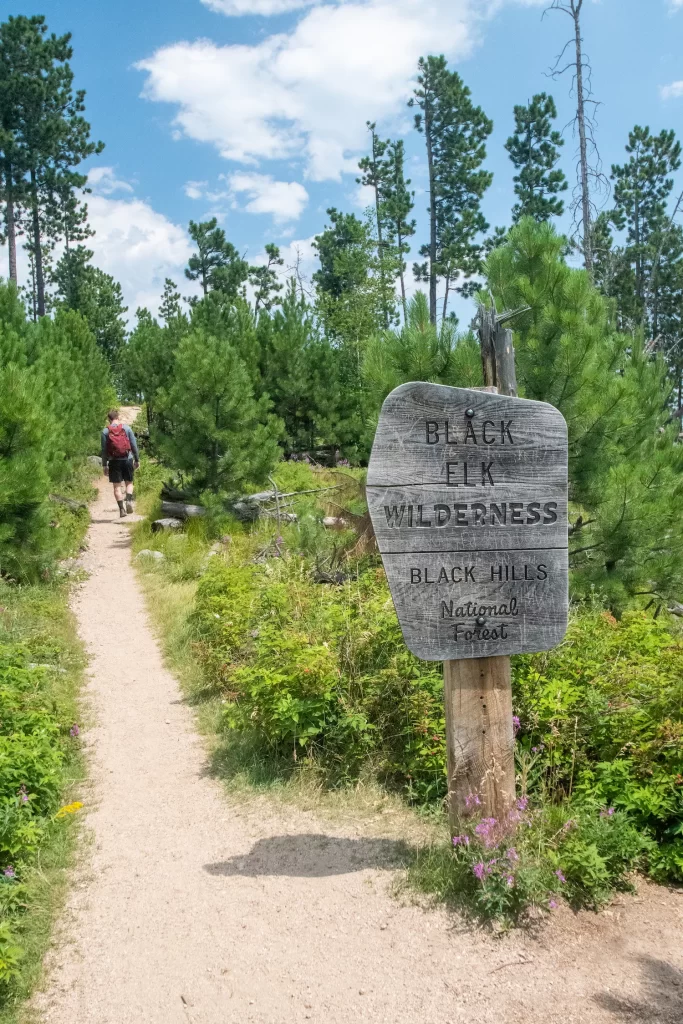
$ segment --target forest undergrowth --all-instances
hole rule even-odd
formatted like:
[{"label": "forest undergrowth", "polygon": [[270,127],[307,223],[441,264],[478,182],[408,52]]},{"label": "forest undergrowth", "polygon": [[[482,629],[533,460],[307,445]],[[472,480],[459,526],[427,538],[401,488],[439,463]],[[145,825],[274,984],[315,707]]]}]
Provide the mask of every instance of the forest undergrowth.
[{"label": "forest undergrowth", "polygon": [[[508,925],[554,909],[562,899],[576,907],[600,907],[618,890],[631,888],[636,869],[668,884],[683,881],[683,721],[683,641],[674,624],[635,609],[618,620],[596,599],[574,609],[567,639],[553,652],[514,658],[514,691],[519,803],[505,822],[482,817],[475,800],[452,843],[445,822],[445,734],[441,665],[418,661],[405,647],[378,556],[341,557],[354,546],[355,534],[325,530],[321,523],[329,495],[318,494],[299,499],[297,524],[243,524],[227,517],[191,521],[184,533],[152,534],[148,522],[137,526],[134,545],[169,663],[181,676],[210,743],[213,770],[236,793],[273,792],[311,806],[393,808],[414,849],[406,883],[475,917]],[[274,477],[286,492],[331,486],[339,472],[282,462]],[[147,461],[141,475],[144,509],[154,515],[163,469]],[[139,553],[161,551],[163,560]]]},{"label": "forest undergrowth", "polygon": [[[20,585],[9,579],[0,579],[0,859],[0,1024],[11,1024],[26,1019],[22,1007],[41,977],[43,957],[50,941],[52,925],[66,895],[69,869],[75,856],[84,769],[80,738],[83,723],[79,696],[86,662],[69,604],[70,592],[81,571],[72,558],[55,564],[44,578]],[[59,549],[62,555],[78,556],[90,520],[86,507],[53,506],[52,530],[60,532]],[[85,502],[94,494],[91,468],[80,465],[62,489],[75,503]]]}]

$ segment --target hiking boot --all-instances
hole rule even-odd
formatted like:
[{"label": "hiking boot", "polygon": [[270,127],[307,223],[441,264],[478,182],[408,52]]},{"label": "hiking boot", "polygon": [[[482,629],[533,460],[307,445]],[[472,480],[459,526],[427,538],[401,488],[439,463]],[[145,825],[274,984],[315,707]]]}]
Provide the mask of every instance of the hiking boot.
[{"label": "hiking boot", "polygon": [[133,514],[134,510],[134,507],[132,498],[126,498],[126,510],[127,514]]},{"label": "hiking boot", "polygon": [[120,518],[122,518],[126,517],[127,513],[125,509],[124,508],[120,508]]}]

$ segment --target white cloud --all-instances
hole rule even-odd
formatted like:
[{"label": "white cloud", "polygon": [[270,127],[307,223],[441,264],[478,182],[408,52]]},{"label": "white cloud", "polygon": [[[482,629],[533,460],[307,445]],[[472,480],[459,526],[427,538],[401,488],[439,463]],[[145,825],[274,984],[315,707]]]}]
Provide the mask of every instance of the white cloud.
[{"label": "white cloud", "polygon": [[669,6],[672,11],[678,10],[679,9],[683,9],[683,0],[669,0]]},{"label": "white cloud", "polygon": [[[206,39],[193,42],[183,41],[161,48],[136,66],[147,74],[142,94],[149,100],[173,104],[177,109],[172,127],[190,138],[214,145],[225,158],[256,166],[262,160],[304,157],[307,175],[314,180],[339,179],[341,172],[355,170],[355,155],[366,145],[365,120],[404,117],[405,104],[412,91],[417,59],[423,53],[442,52],[454,62],[467,56],[479,40],[482,25],[506,0],[342,0],[307,10],[290,32],[271,35],[254,45],[232,44],[222,46]],[[221,0],[221,6],[240,6],[248,0]]]},{"label": "white cloud", "polygon": [[172,222],[141,199],[113,199],[93,194],[88,201],[90,223],[97,234],[87,243],[94,251],[94,263],[121,283],[130,317],[139,305],[147,305],[155,312],[162,292],[164,279],[168,276],[179,282],[184,275],[184,267],[192,250],[191,243],[184,229]]},{"label": "white cloud", "polygon": [[186,196],[194,200],[199,200],[204,196],[204,192],[207,182],[205,181],[194,181],[190,180],[185,183],[184,189]]},{"label": "white cloud", "polygon": [[[665,100],[677,98],[683,96],[683,80],[679,80],[671,83],[668,85],[661,87],[660,92],[661,97]],[[680,6],[683,7],[683,0],[681,0]]]},{"label": "white cloud", "polygon": [[[188,295],[195,291],[194,285],[184,279],[184,269],[192,249],[192,245],[184,229],[175,224],[144,201],[137,198],[110,198],[105,195],[94,194],[87,197],[89,221],[96,234],[84,243],[94,252],[93,263],[121,283],[129,321],[133,321],[136,308],[146,305],[153,313],[157,312],[165,277],[172,277]],[[22,243],[17,251],[19,284],[25,286],[29,280],[28,262]],[[8,273],[6,246],[0,250],[0,276],[6,277]],[[59,247],[53,256],[57,259],[62,255]]]},{"label": "white cloud", "polygon": [[244,208],[246,212],[257,214],[272,214],[276,223],[282,223],[299,218],[309,199],[306,189],[298,182],[275,181],[271,176],[249,172],[237,172],[226,178],[233,197],[243,193],[248,196],[249,200]]},{"label": "white cloud", "polygon": [[92,167],[88,172],[88,185],[95,193],[103,195],[110,195],[116,192],[123,192],[132,193],[134,190],[130,183],[116,177],[114,169],[109,166]]},{"label": "white cloud", "polygon": [[230,16],[255,15],[269,16],[303,8],[314,5],[318,0],[201,0],[202,4],[214,12]]}]

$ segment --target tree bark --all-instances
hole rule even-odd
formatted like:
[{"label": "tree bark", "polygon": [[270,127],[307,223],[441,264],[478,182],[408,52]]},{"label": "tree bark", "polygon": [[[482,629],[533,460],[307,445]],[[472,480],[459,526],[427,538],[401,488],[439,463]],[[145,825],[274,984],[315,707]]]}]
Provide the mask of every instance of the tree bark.
[{"label": "tree bark", "polygon": [[16,284],[18,283],[17,270],[16,247],[16,230],[13,191],[13,169],[10,159],[5,160],[6,207],[7,240],[8,250],[9,274],[9,279]]},{"label": "tree bark", "polygon": [[580,23],[580,16],[583,0],[571,0],[571,9],[575,30],[577,107],[577,117],[579,133],[582,205],[583,237],[583,248],[585,268],[592,280],[593,274],[593,257],[591,231],[591,217],[589,177],[583,72],[582,41]]},{"label": "tree bark", "polygon": [[45,298],[41,240],[36,173],[33,166],[30,173],[32,213],[33,237],[34,261],[38,317],[45,316]]},{"label": "tree bark", "polygon": [[397,238],[399,257],[399,275],[401,291],[401,297],[404,320],[404,324],[407,320],[407,304],[405,282],[403,263],[403,253],[402,249],[403,239],[399,231],[397,231]]},{"label": "tree bark", "polygon": [[428,166],[430,197],[430,234],[429,257],[430,262],[429,271],[429,297],[430,321],[435,325],[437,318],[437,287],[436,264],[437,240],[437,223],[434,164],[432,144],[432,124],[429,109],[429,98],[425,95],[425,106],[424,110],[425,124],[425,132],[427,147]]}]

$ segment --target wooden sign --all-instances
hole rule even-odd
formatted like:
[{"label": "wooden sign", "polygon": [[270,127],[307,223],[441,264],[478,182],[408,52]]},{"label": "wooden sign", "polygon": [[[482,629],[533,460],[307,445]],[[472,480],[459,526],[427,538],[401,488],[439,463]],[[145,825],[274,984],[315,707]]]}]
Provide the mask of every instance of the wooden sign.
[{"label": "wooden sign", "polygon": [[424,661],[480,658],[549,649],[561,642],[567,629],[568,596],[567,428],[562,414],[549,404],[482,392],[425,383],[407,383],[392,391],[383,404],[369,465],[367,484],[368,505],[406,646]]}]

